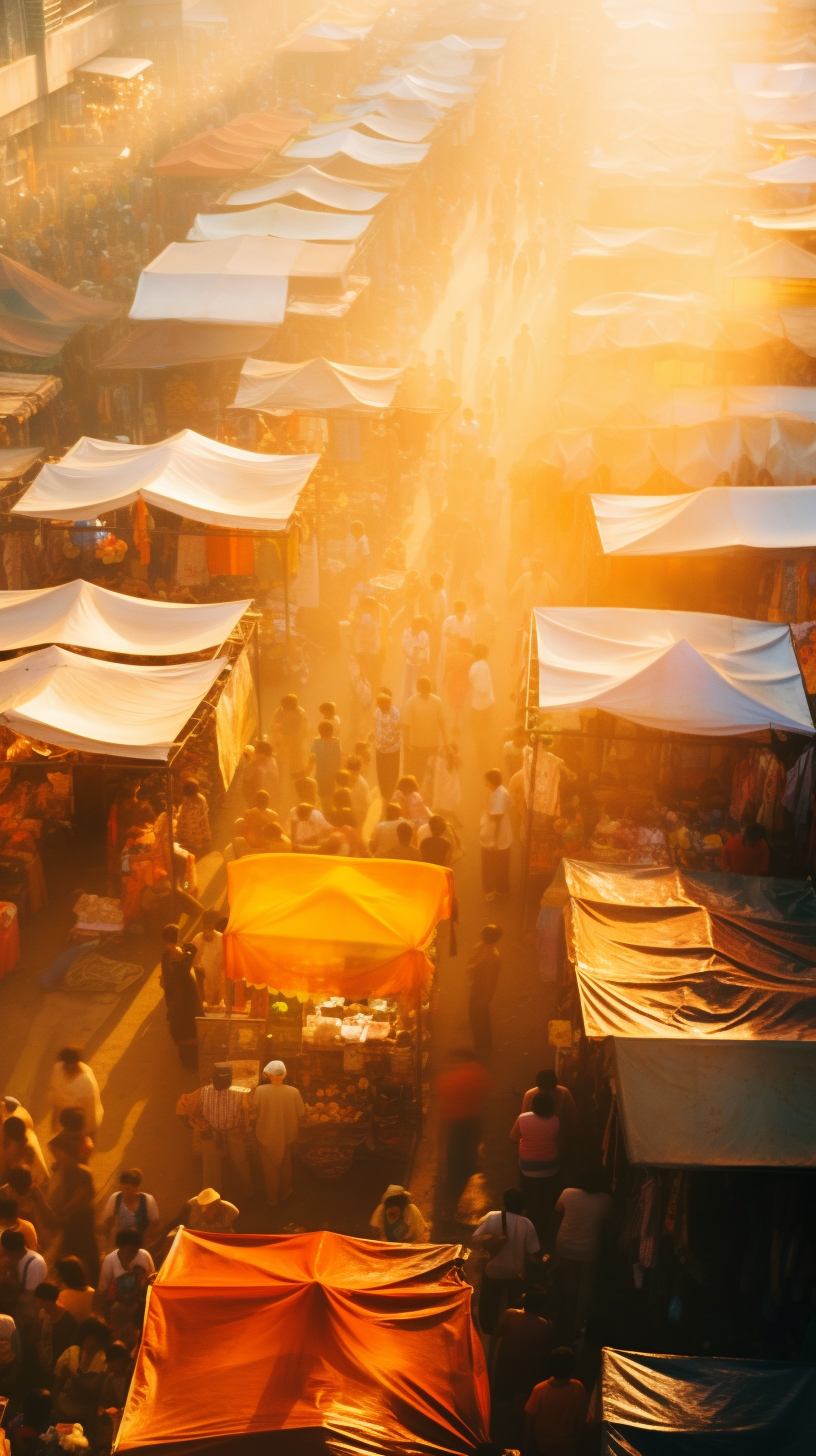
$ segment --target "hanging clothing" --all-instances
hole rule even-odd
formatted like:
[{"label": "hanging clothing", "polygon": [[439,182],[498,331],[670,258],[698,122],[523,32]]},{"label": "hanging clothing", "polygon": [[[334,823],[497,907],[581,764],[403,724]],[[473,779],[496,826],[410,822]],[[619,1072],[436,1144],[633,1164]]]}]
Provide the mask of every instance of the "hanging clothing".
[{"label": "hanging clothing", "polygon": [[814,757],[816,749],[812,745],[800,756],[787,772],[785,790],[781,799],[782,807],[788,810],[793,816],[796,836],[800,837],[806,833],[811,811],[811,795],[813,788]]}]

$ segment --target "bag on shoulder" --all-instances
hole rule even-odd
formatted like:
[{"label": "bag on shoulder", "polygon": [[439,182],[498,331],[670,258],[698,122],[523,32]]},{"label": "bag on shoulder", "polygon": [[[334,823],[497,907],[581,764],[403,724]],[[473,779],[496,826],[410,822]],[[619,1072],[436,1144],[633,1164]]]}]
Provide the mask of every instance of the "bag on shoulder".
[{"label": "bag on shoulder", "polygon": [[497,1257],[505,1247],[507,1242],[507,1213],[503,1209],[501,1215],[502,1229],[502,1233],[491,1235],[482,1242],[482,1246],[487,1252],[490,1259]]}]

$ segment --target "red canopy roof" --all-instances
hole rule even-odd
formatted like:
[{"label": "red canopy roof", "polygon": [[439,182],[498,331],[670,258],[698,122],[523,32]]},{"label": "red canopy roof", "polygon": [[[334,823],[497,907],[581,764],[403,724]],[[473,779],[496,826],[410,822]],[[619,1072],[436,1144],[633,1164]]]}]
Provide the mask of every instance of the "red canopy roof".
[{"label": "red canopy roof", "polygon": [[141,1346],[116,1448],[130,1450],[184,1444],[234,1452],[243,1439],[267,1433],[262,1448],[268,1453],[286,1445],[282,1434],[311,1431],[350,1456],[427,1452],[469,1454],[488,1439],[489,1399],[484,1355],[470,1316],[471,1289],[451,1267],[459,1247],[450,1245],[391,1245],[323,1232],[292,1235],[226,1235],[194,1233],[182,1228],[150,1292]]},{"label": "red canopy roof", "polygon": [[259,112],[241,114],[225,126],[201,133],[170,151],[153,166],[154,174],[167,177],[221,177],[246,171],[256,166],[271,152],[282,146],[295,135],[309,127],[306,118]]},{"label": "red canopy roof", "polygon": [[70,290],[0,253],[0,347],[4,352],[31,357],[46,358],[58,353],[73,334],[86,325],[101,327],[122,312],[119,304],[88,297]]}]

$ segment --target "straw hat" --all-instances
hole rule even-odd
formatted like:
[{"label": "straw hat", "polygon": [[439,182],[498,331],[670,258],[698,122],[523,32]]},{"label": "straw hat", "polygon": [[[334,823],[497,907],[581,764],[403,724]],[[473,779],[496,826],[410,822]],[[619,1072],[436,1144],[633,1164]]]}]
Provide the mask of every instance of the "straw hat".
[{"label": "straw hat", "polygon": [[208,1206],[220,1200],[221,1194],[214,1189],[210,1187],[204,1189],[190,1201],[195,1201],[202,1207]]}]

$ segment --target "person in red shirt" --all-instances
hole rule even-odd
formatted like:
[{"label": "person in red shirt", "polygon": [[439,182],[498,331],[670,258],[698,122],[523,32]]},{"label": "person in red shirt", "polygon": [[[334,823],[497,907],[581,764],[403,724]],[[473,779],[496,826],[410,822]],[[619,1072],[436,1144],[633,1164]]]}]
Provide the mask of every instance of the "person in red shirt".
[{"label": "person in red shirt", "polygon": [[741,831],[731,836],[721,850],[720,859],[720,866],[723,871],[743,875],[767,875],[769,871],[770,855],[764,829],[758,823],[752,822],[744,825]]},{"label": "person in red shirt", "polygon": [[553,1374],[549,1379],[535,1386],[525,1406],[524,1456],[579,1456],[587,1419],[588,1400],[583,1385],[573,1377],[576,1367],[576,1356],[569,1347],[558,1347],[552,1350],[550,1361]]},{"label": "person in red shirt", "polygon": [[493,1085],[491,1076],[467,1049],[458,1049],[450,1053],[449,1064],[439,1077],[437,1083],[437,1100],[440,1119],[445,1129],[447,1182],[450,1193],[457,1198],[477,1168],[479,1147],[484,1110]]}]

